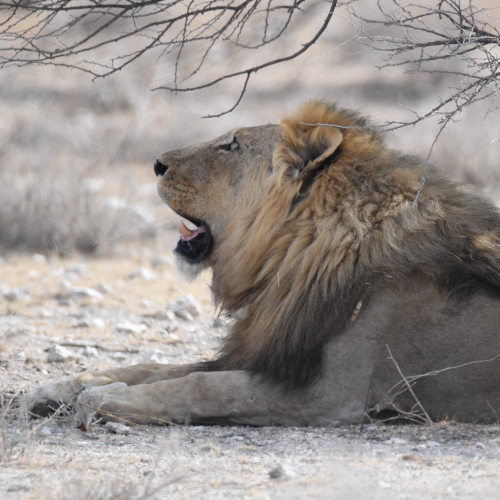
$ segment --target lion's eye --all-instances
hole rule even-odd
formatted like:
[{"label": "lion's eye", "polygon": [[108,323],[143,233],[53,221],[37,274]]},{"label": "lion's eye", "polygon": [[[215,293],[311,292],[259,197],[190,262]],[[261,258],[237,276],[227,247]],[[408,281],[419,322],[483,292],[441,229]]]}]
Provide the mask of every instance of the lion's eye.
[{"label": "lion's eye", "polygon": [[218,149],[227,151],[231,151],[235,150],[239,148],[239,145],[237,141],[235,140],[234,140],[230,143],[224,144],[220,144],[218,147]]}]

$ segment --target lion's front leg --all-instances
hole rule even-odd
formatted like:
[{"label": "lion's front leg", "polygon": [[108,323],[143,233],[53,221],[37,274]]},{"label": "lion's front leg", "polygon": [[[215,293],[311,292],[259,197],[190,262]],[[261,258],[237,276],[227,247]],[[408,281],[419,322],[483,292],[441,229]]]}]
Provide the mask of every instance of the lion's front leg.
[{"label": "lion's front leg", "polygon": [[109,390],[105,387],[83,392],[77,403],[79,423],[88,426],[90,415],[97,413],[105,420],[153,424],[175,423],[186,424],[222,424],[304,426],[309,425],[332,425],[336,420],[319,392],[315,391],[315,396],[311,397],[311,391],[295,391],[291,393],[267,382],[263,382],[243,371],[222,371],[220,372],[199,372],[177,379],[130,387],[113,388]]},{"label": "lion's front leg", "polygon": [[55,383],[40,386],[29,392],[26,397],[27,410],[33,416],[47,416],[60,406],[65,405],[71,406],[75,404],[79,395],[84,391],[96,386],[104,386],[118,382],[131,386],[139,384],[147,384],[159,381],[181,377],[203,368],[203,364],[178,365],[142,364],[129,367],[98,371],[98,370],[84,372],[76,376],[67,377]]}]

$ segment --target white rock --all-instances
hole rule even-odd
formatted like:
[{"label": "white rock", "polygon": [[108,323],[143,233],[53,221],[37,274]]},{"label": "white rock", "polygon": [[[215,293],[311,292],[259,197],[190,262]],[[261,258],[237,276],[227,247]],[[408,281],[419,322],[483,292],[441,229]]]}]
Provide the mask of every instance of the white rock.
[{"label": "white rock", "polygon": [[395,437],[396,438],[392,438],[392,440],[393,444],[398,445],[402,445],[407,444],[407,441],[404,439],[399,438]]},{"label": "white rock", "polygon": [[47,362],[49,363],[60,362],[64,362],[74,360],[76,356],[75,356],[74,352],[62,346],[57,345],[51,347],[48,352]]},{"label": "white rock", "polygon": [[294,467],[287,463],[279,464],[268,472],[271,479],[292,479],[296,477],[297,473]]},{"label": "white rock", "polygon": [[72,287],[71,282],[66,279],[61,279],[58,284],[58,288],[62,290],[68,290]]},{"label": "white rock", "polygon": [[434,441],[428,441],[426,444],[428,448],[433,448],[439,446],[439,443]]},{"label": "white rock", "polygon": [[73,327],[82,328],[104,328],[105,324],[103,320],[98,318],[85,318],[76,322]]},{"label": "white rock", "polygon": [[53,316],[54,314],[54,312],[52,310],[45,308],[42,307],[38,309],[37,313],[38,317],[43,318],[48,318]]},{"label": "white rock", "polygon": [[165,305],[162,312],[164,315],[168,317],[168,311],[172,311],[178,317],[182,319],[191,320],[195,317],[198,317],[200,314],[200,310],[197,302],[191,294],[187,294],[174,301],[171,302]]},{"label": "white rock", "polygon": [[104,321],[100,318],[93,318],[92,317],[91,322],[92,327],[97,328],[101,328],[99,329],[105,328],[106,325]]},{"label": "white rock", "polygon": [[149,281],[156,281],[157,279],[157,275],[153,272],[150,270],[146,268],[138,268],[130,273],[128,276],[129,281],[130,280],[137,279],[143,279]]},{"label": "white rock", "polygon": [[41,431],[43,433],[41,434],[47,435],[51,435],[52,433],[50,429],[51,428],[45,427],[43,427]]},{"label": "white rock", "polygon": [[155,302],[150,300],[142,299],[139,303],[140,306],[148,308],[152,308],[155,307]]},{"label": "white rock", "polygon": [[117,361],[123,361],[127,359],[127,357],[124,353],[118,352],[112,352],[114,353],[109,353],[109,357]]},{"label": "white rock", "polygon": [[153,349],[153,350],[147,352],[139,359],[138,364],[152,363],[167,364],[168,360],[165,356],[163,352],[157,349]]},{"label": "white rock", "polygon": [[29,300],[30,296],[30,292],[29,288],[25,287],[20,287],[22,288],[16,288],[9,290],[3,292],[3,296],[6,300],[11,301],[22,300],[26,301]]},{"label": "white rock", "polygon": [[45,264],[47,261],[45,256],[41,254],[35,254],[32,256],[32,260],[36,262],[41,264]]},{"label": "white rock", "polygon": [[130,431],[129,427],[123,424],[115,422],[107,422],[104,426],[104,427],[108,433],[118,434],[123,435],[128,435]]},{"label": "white rock", "polygon": [[36,270],[32,269],[31,268],[28,272],[28,277],[34,279],[38,278],[40,275]]},{"label": "white rock", "polygon": [[95,348],[94,347],[86,346],[83,351],[83,355],[87,357],[98,357],[99,355],[98,350]]},{"label": "white rock", "polygon": [[65,297],[71,299],[77,299],[92,298],[98,300],[102,300],[103,298],[102,294],[95,290],[91,288],[83,287],[72,287],[65,292]]},{"label": "white rock", "polygon": [[137,334],[142,332],[146,330],[147,329],[145,325],[139,324],[135,324],[127,322],[126,322],[115,325],[115,329],[118,333],[122,333]]},{"label": "white rock", "polygon": [[82,276],[87,274],[87,269],[85,265],[80,263],[79,263],[68,266],[64,269],[64,274],[67,275],[73,275]]},{"label": "white rock", "polygon": [[98,283],[94,288],[102,294],[109,294],[113,292],[113,288],[110,286],[106,284],[102,283]]}]

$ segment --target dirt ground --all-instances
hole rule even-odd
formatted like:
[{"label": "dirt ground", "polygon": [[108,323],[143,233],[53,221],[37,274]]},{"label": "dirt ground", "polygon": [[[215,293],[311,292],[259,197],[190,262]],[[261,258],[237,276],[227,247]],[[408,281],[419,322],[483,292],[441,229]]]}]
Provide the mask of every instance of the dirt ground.
[{"label": "dirt ground", "polygon": [[[48,420],[26,421],[13,397],[31,388],[87,369],[123,366],[147,360],[174,364],[212,358],[224,333],[224,320],[215,318],[208,289],[208,274],[189,286],[179,278],[172,264],[170,250],[178,236],[173,232],[157,243],[120,250],[115,258],[88,260],[78,256],[63,260],[35,255],[12,255],[0,264],[0,393],[5,396],[0,428],[0,496],[3,500],[72,498],[115,499],[161,498],[172,499],[267,498],[271,499],[318,498],[369,499],[498,498],[500,489],[500,426],[462,425],[450,422],[428,426],[389,426],[377,424],[318,429],[307,428],[189,427],[129,427],[126,434],[112,434],[106,426],[94,425],[90,433],[76,429],[70,414]],[[64,348],[62,362],[48,362],[50,348]],[[92,297],[71,292],[79,287],[100,292]],[[19,290],[13,300],[9,292]]]}]

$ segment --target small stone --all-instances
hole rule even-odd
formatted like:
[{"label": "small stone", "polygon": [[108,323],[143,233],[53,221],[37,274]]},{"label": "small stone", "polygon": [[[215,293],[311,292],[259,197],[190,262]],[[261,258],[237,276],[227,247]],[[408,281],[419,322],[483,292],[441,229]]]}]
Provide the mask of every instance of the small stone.
[{"label": "small stone", "polygon": [[23,300],[25,301],[29,300],[30,296],[30,293],[29,288],[25,287],[20,287],[22,288],[16,288],[9,290],[3,292],[3,296],[6,300],[11,301]]},{"label": "small stone", "polygon": [[70,361],[75,359],[75,354],[70,350],[62,346],[57,345],[51,347],[48,352],[47,363],[61,362],[65,362]]},{"label": "small stone", "polygon": [[70,266],[68,266],[64,269],[64,273],[65,275],[76,276],[83,276],[87,274],[87,269],[85,265],[80,263],[75,264]]},{"label": "small stone", "polygon": [[45,256],[41,254],[35,254],[32,256],[32,260],[40,264],[45,264],[47,261]]},{"label": "small stone", "polygon": [[83,351],[83,355],[87,357],[98,357],[99,355],[99,353],[97,349],[93,347],[89,346],[86,346]]},{"label": "small stone", "polygon": [[114,352],[109,354],[109,357],[117,361],[124,361],[128,358],[127,357],[124,353],[118,352]]},{"label": "small stone", "polygon": [[147,352],[139,359],[138,364],[154,363],[163,364],[167,364],[168,360],[165,356],[163,352],[157,349],[154,349]]},{"label": "small stone", "polygon": [[271,479],[279,479],[283,480],[296,478],[297,474],[295,470],[291,465],[282,463],[278,465],[269,471],[268,473]]},{"label": "small stone", "polygon": [[434,441],[428,441],[426,444],[428,448],[433,448],[439,446],[439,443]]},{"label": "small stone", "polygon": [[48,318],[53,316],[54,314],[55,313],[51,310],[41,307],[43,308],[39,308],[37,312],[38,317],[43,318]]},{"label": "small stone", "polygon": [[128,276],[129,281],[130,280],[137,279],[143,279],[147,281],[156,281],[157,277],[155,273],[150,270],[146,268],[138,268],[130,273]]},{"label": "small stone", "polygon": [[63,279],[58,282],[58,288],[62,290],[69,290],[72,286],[70,282],[66,279]]},{"label": "small stone", "polygon": [[41,431],[43,433],[41,434],[47,435],[51,435],[52,433],[50,429],[51,428],[45,427],[43,427]]},{"label": "small stone", "polygon": [[151,308],[155,307],[155,302],[150,300],[148,300],[144,299],[140,301],[139,304],[142,307]]},{"label": "small stone", "polygon": [[182,319],[188,320],[192,320],[194,317],[198,317],[200,314],[200,309],[196,300],[191,294],[188,294],[183,296],[176,300],[169,303],[164,306],[162,313],[163,314],[168,317],[168,312],[171,311],[178,317]]},{"label": "small stone", "polygon": [[115,327],[115,331],[119,333],[137,334],[143,332],[148,328],[144,325],[140,324],[134,324],[127,322],[125,323],[121,323],[116,325]]},{"label": "small stone", "polygon": [[130,430],[129,427],[123,424],[114,422],[107,422],[104,427],[108,433],[123,435],[129,435]]},{"label": "small stone", "polygon": [[102,283],[98,283],[95,287],[96,290],[102,294],[109,294],[113,292],[113,288],[109,285]]},{"label": "small stone", "polygon": [[39,277],[40,275],[36,270],[32,269],[31,268],[28,272],[28,277],[32,279],[35,279]]},{"label": "small stone", "polygon": [[393,444],[398,445],[402,445],[407,444],[407,441],[405,439],[394,437],[396,438],[392,438],[392,440]]},{"label": "small stone", "polygon": [[77,322],[73,325],[77,328],[105,328],[105,324],[103,320],[99,318],[91,318],[89,319],[85,318]]},{"label": "small stone", "polygon": [[92,327],[97,328],[101,328],[99,329],[105,328],[105,321],[100,318],[92,318],[90,322],[91,322]]},{"label": "small stone", "polygon": [[91,288],[83,287],[72,287],[65,292],[65,297],[69,299],[74,299],[78,300],[79,299],[90,298],[98,300],[102,300],[103,298],[102,294],[95,290]]}]

